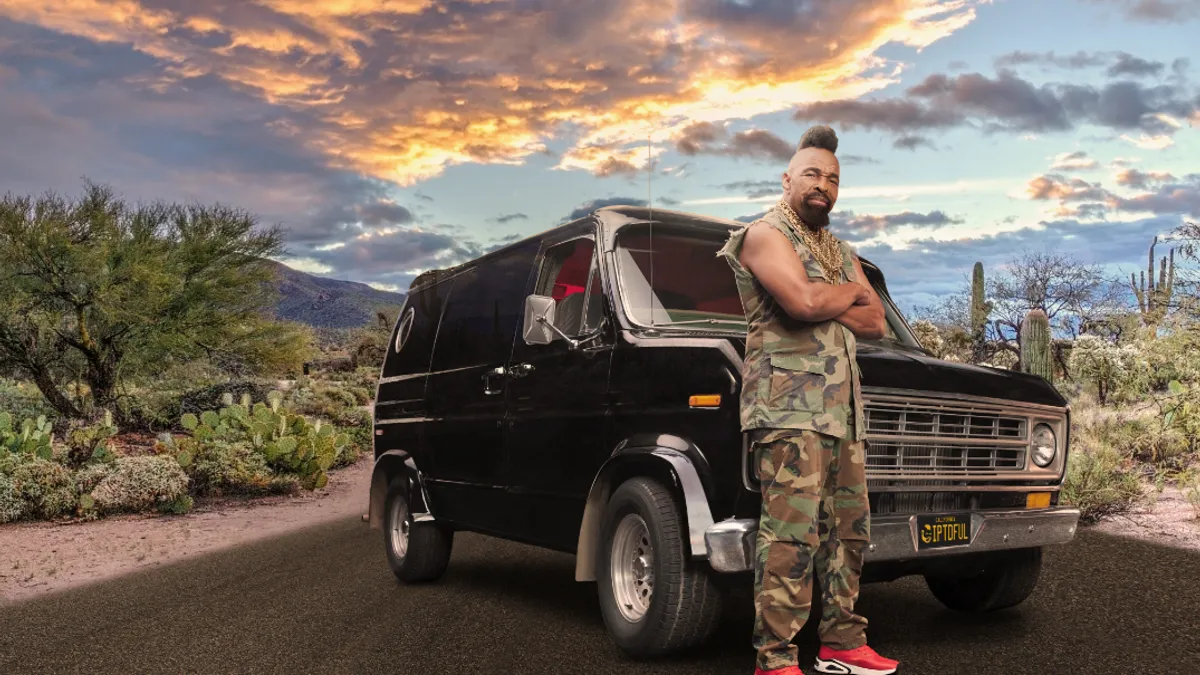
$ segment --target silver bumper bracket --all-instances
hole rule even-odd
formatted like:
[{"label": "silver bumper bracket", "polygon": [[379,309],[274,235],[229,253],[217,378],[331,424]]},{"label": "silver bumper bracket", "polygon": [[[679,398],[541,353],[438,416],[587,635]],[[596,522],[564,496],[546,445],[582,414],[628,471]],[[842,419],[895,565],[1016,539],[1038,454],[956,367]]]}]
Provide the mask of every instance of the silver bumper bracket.
[{"label": "silver bumper bracket", "polygon": [[[961,554],[1043,546],[1070,542],[1076,534],[1080,511],[1071,507],[1054,507],[1045,509],[971,512],[972,536],[970,543],[957,546],[918,550],[917,515],[879,516],[872,519],[870,543],[864,557],[867,562],[892,561],[932,558]],[[758,521],[754,519],[726,519],[706,529],[704,537],[709,551],[709,561],[714,570],[724,573],[748,571],[754,567]]]}]

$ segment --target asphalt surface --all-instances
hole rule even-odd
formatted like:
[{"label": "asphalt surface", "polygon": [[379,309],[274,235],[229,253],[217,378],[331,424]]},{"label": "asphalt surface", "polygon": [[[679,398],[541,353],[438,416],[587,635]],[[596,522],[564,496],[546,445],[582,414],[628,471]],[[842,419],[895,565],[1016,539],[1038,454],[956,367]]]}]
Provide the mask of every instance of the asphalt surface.
[{"label": "asphalt surface", "polygon": [[[575,583],[571,556],[460,532],[447,575],[434,585],[407,587],[396,582],[387,567],[379,534],[357,519],[331,523],[251,545],[0,608],[0,673],[193,673],[604,674],[751,674],[754,666],[748,635],[753,614],[749,593],[729,603],[723,626],[709,645],[685,657],[649,662],[628,660],[607,639],[592,583]],[[899,673],[1008,674],[1200,673],[1200,554],[1111,537],[1085,530],[1073,544],[1049,551],[1038,590],[1020,609],[987,616],[964,616],[944,610],[916,578],[865,586],[858,608],[870,619],[870,642],[883,653],[903,661]],[[815,655],[815,634],[810,623],[796,640],[806,674]]]}]

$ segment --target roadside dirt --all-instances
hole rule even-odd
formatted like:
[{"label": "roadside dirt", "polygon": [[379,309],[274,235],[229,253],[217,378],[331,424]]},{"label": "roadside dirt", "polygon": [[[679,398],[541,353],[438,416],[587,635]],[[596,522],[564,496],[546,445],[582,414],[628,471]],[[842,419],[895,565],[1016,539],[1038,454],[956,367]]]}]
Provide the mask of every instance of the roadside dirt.
[{"label": "roadside dirt", "polygon": [[1200,551],[1200,520],[1195,509],[1186,498],[1182,490],[1174,487],[1166,487],[1155,503],[1134,509],[1128,514],[1114,516],[1088,527],[1092,530],[1180,548]]},{"label": "roadside dirt", "polygon": [[96,521],[69,523],[20,523],[0,525],[0,604],[8,604],[52,592],[268,537],[322,522],[366,513],[372,458],[367,453],[355,464],[332,472],[325,488],[296,495],[246,499],[198,500],[192,513],[177,516],[147,515],[110,516]]}]

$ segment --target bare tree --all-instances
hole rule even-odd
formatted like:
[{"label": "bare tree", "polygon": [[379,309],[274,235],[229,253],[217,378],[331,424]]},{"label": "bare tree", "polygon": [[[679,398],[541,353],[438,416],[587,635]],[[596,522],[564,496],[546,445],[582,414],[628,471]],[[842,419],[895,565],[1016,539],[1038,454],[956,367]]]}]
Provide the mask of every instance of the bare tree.
[{"label": "bare tree", "polygon": [[1054,341],[1055,362],[1069,379],[1066,355],[1071,341],[1094,326],[1106,324],[1127,311],[1124,300],[1122,284],[1106,277],[1100,266],[1085,264],[1069,254],[1025,251],[1008,261],[1002,271],[991,276],[988,295],[993,303],[989,340],[995,350],[1006,350],[1020,355],[1022,321],[1029,312],[1036,309],[1045,312],[1049,320]]}]

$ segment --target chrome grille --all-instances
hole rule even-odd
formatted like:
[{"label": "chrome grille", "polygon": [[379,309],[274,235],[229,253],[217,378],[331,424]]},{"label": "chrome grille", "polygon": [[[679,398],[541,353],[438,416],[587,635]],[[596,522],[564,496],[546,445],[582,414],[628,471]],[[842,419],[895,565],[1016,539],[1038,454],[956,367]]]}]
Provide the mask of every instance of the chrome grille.
[{"label": "chrome grille", "polygon": [[880,436],[936,437],[940,440],[958,439],[999,440],[1025,441],[1027,436],[1027,421],[1025,417],[962,409],[944,408],[938,409],[897,404],[878,404],[865,407],[868,434]]},{"label": "chrome grille", "polygon": [[1024,417],[968,406],[918,404],[889,402],[868,404],[865,408],[868,443],[866,463],[868,476],[875,479],[921,477],[984,477],[1024,469],[1027,450],[1028,420]]}]

